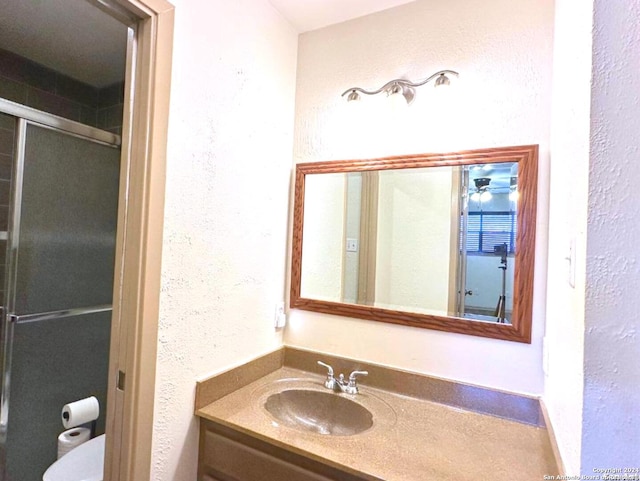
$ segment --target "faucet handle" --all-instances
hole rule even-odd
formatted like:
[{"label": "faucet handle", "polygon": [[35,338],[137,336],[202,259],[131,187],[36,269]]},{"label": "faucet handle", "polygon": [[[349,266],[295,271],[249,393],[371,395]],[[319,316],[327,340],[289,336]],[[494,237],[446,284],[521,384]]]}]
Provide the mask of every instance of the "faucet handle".
[{"label": "faucet handle", "polygon": [[317,361],[317,364],[324,367],[328,370],[328,376],[329,376],[333,377],[334,373],[332,366],[329,365],[321,361]]},{"label": "faucet handle", "polygon": [[317,364],[322,366],[326,368],[328,370],[326,382],[325,380],[325,387],[329,389],[334,389],[336,384],[336,381],[334,377],[334,373],[333,368],[329,365],[323,362],[317,360]]},{"label": "faucet handle", "polygon": [[356,377],[359,376],[366,376],[368,375],[368,371],[358,371],[356,370],[351,373],[349,377],[349,386],[353,386],[352,387],[356,385]]}]

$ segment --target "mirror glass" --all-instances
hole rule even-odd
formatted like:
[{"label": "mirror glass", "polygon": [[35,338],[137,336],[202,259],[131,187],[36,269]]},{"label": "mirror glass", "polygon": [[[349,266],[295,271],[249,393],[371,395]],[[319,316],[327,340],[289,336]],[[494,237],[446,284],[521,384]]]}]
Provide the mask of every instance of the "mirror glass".
[{"label": "mirror glass", "polygon": [[301,289],[301,296],[320,300],[447,316],[454,316],[490,322],[510,323],[513,307],[514,258],[516,249],[517,201],[517,162],[345,173],[307,175],[305,186]]},{"label": "mirror glass", "polygon": [[294,209],[294,245],[291,306],[299,308],[362,318],[527,342],[530,331],[537,174],[537,146],[459,152],[458,153],[369,160],[298,164],[296,178],[296,205]]}]

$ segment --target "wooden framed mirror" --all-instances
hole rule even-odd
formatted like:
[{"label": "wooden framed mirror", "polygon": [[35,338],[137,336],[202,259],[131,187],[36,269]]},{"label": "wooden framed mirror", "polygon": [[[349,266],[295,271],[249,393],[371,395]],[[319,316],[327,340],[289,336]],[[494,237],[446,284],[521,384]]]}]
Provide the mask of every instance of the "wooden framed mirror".
[{"label": "wooden framed mirror", "polygon": [[424,154],[373,159],[304,163],[296,165],[290,304],[292,308],[403,325],[527,343],[531,343],[531,334],[537,195],[538,145],[473,150],[442,154]]}]

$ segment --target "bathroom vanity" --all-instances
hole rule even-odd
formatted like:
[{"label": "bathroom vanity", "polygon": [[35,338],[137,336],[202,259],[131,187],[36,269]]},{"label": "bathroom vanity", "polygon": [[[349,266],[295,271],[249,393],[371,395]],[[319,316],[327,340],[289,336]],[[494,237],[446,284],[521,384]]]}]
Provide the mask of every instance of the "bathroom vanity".
[{"label": "bathroom vanity", "polygon": [[[286,347],[257,360],[198,384],[195,414],[201,418],[199,480],[216,481],[335,480],[376,480],[405,481],[493,479],[499,480],[542,479],[545,474],[556,474],[557,470],[538,400],[465,385],[345,359]],[[358,395],[335,392],[325,387],[326,371],[314,362],[321,358],[336,367],[336,373],[365,368],[371,373],[363,379]],[[339,406],[326,396],[342,399]]]}]

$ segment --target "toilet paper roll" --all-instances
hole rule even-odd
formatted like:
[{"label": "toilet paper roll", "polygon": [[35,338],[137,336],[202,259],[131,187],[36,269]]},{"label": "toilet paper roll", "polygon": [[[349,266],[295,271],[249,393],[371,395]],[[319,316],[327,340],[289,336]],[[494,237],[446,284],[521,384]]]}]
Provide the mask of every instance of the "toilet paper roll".
[{"label": "toilet paper roll", "polygon": [[72,450],[90,439],[91,434],[89,428],[77,427],[65,431],[60,434],[58,438],[58,443],[57,458],[59,459]]},{"label": "toilet paper roll", "polygon": [[63,426],[68,429],[74,427],[96,420],[99,416],[99,405],[98,400],[92,396],[91,397],[79,400],[75,402],[64,405],[61,413]]}]

